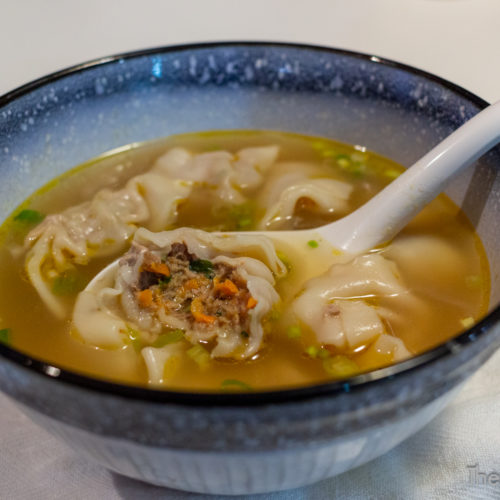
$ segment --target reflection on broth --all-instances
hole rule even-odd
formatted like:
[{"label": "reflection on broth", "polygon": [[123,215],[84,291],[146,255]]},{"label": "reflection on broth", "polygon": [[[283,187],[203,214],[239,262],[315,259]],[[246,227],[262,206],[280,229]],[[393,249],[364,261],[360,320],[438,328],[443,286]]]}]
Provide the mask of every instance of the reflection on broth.
[{"label": "reflection on broth", "polygon": [[[124,383],[178,390],[244,391],[308,385],[349,376],[406,359],[447,340],[485,315],[489,296],[488,262],[481,244],[463,213],[443,194],[433,201],[389,244],[353,258],[338,251],[320,238],[282,242],[238,231],[312,228],[336,220],[357,208],[401,173],[402,167],[365,149],[322,139],[275,132],[233,131],[182,135],[130,147],[93,160],[42,188],[13,213],[1,228],[0,267],[0,341],[36,357],[76,371]],[[118,264],[96,277],[101,270],[119,258]],[[213,235],[213,231],[233,231],[232,235]]]}]

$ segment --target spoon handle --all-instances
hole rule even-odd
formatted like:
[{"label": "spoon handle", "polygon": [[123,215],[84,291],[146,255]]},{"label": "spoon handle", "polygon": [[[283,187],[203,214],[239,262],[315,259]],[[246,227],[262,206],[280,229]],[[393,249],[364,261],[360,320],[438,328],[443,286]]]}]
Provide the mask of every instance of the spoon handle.
[{"label": "spoon handle", "polygon": [[439,194],[449,179],[482,155],[500,141],[500,101],[480,112],[455,131],[364,205],[351,214],[331,224],[318,228],[323,237],[339,248],[349,253],[360,253],[387,241],[394,237],[422,208]]}]

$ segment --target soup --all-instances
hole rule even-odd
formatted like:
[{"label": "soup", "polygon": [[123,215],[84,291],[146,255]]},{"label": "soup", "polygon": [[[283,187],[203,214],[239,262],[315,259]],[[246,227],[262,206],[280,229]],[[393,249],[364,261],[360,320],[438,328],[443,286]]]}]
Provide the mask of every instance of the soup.
[{"label": "soup", "polygon": [[488,263],[480,241],[462,211],[443,194],[431,203],[391,242],[358,256],[345,255],[320,238],[288,241],[253,235],[250,231],[312,228],[339,219],[361,205],[400,174],[404,168],[365,149],[324,139],[279,132],[234,131],[188,134],[122,148],[84,164],[42,188],[13,213],[1,229],[0,266],[0,339],[23,352],[67,369],[109,380],[155,388],[192,391],[263,390],[306,385],[340,379],[406,359],[440,344],[472,324],[486,312],[489,296]]}]

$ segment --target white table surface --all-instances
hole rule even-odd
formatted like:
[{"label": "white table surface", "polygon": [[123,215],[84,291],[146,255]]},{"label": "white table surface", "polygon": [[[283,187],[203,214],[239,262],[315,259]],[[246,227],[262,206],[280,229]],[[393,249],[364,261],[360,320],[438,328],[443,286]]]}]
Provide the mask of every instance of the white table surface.
[{"label": "white table surface", "polygon": [[[265,40],[299,42],[325,45],[374,54],[418,67],[455,82],[490,102],[500,100],[500,0],[251,0],[246,2],[235,0],[88,0],[77,2],[58,0],[0,0],[0,95],[30,80],[73,64],[113,53],[169,44],[222,40]],[[500,472],[500,353],[496,354],[468,383],[455,402],[428,427],[387,455],[354,471],[311,487],[268,497],[297,499],[350,498],[462,498],[473,494],[475,498],[500,498],[500,484],[471,484],[467,465],[478,464],[478,470]],[[0,396],[0,499],[105,498],[192,498],[196,496],[152,487],[114,475],[89,464],[22,416],[4,396]]]}]

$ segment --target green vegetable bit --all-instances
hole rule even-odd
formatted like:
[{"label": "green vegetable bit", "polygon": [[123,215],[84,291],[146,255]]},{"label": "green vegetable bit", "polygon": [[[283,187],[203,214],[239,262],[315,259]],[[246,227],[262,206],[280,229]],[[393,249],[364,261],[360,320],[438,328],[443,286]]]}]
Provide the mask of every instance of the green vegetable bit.
[{"label": "green vegetable bit", "polygon": [[390,179],[394,179],[400,176],[402,172],[399,171],[395,169],[388,169],[384,171],[384,176],[388,177]]},{"label": "green vegetable bit", "polygon": [[139,353],[145,345],[138,330],[136,330],[129,326],[127,326],[127,332],[132,345],[135,351]]},{"label": "green vegetable bit", "polygon": [[200,259],[198,260],[194,260],[190,262],[189,266],[190,270],[196,272],[204,274],[209,279],[213,278],[214,274],[213,265],[211,261],[207,260]]},{"label": "green vegetable bit", "polygon": [[277,252],[276,250],[276,254],[285,266],[288,272],[290,272],[292,268],[292,265],[290,261],[287,256],[283,252],[278,250]]},{"label": "green vegetable bit", "polygon": [[69,296],[74,294],[82,290],[86,286],[86,281],[84,277],[75,270],[69,270],[56,277],[52,283],[52,291],[55,295],[60,296]]},{"label": "green vegetable bit", "polygon": [[39,224],[46,216],[36,210],[28,209],[24,209],[15,216],[13,220],[16,222],[26,226],[29,226]]},{"label": "green vegetable bit", "polygon": [[241,331],[240,333],[242,337],[247,338],[249,338],[249,333],[246,331]]},{"label": "green vegetable bit", "polygon": [[255,213],[256,209],[253,203],[247,202],[242,204],[231,207],[228,214],[230,219],[232,219],[234,225],[236,230],[245,230],[249,229],[254,225],[255,219]]},{"label": "green vegetable bit", "polygon": [[360,369],[358,365],[353,361],[347,357],[342,355],[334,355],[336,356],[325,358],[323,361],[323,366],[326,372],[333,377],[338,379],[347,378],[355,375],[359,373]]},{"label": "green vegetable bit", "polygon": [[306,354],[312,358],[316,358],[318,356],[319,348],[315,346],[311,345],[305,350]]},{"label": "green vegetable bit", "polygon": [[227,379],[223,381],[222,380],[221,387],[222,389],[229,390],[240,390],[249,391],[253,390],[250,385],[246,384],[246,383],[236,379]]},{"label": "green vegetable bit", "polygon": [[172,277],[170,276],[163,276],[158,283],[158,285],[162,290],[165,289],[169,282],[171,281]]},{"label": "green vegetable bit", "polygon": [[197,344],[191,348],[187,351],[187,355],[195,362],[196,362],[201,369],[204,369],[208,367],[211,361],[210,355],[201,345]]},{"label": "green vegetable bit", "polygon": [[319,243],[315,240],[309,240],[307,243],[309,247],[313,248],[317,248],[319,245]]},{"label": "green vegetable bit", "polygon": [[4,329],[0,329],[0,343],[2,344],[9,345],[11,340],[11,330],[10,328],[6,328]]},{"label": "green vegetable bit", "polygon": [[293,339],[295,339],[300,338],[302,333],[301,328],[299,325],[291,325],[286,330],[288,338]]},{"label": "green vegetable bit", "polygon": [[184,330],[180,329],[174,329],[162,334],[152,343],[152,347],[160,348],[166,345],[178,342],[184,339]]}]

